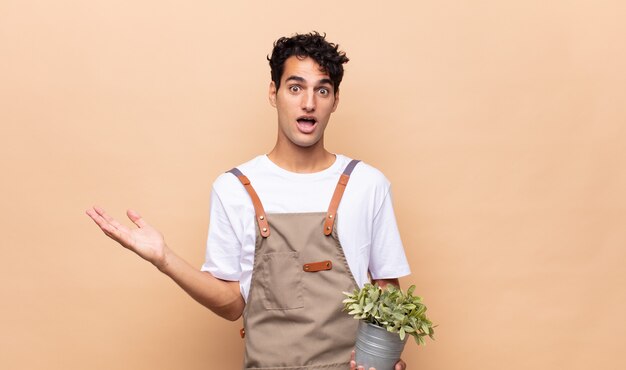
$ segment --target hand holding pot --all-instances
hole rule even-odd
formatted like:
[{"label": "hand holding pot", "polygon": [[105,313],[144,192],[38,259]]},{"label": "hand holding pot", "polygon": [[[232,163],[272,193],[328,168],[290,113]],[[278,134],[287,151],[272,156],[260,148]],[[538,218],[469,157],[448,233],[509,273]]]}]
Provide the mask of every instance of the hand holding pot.
[{"label": "hand holding pot", "polygon": [[[357,365],[355,359],[355,353],[354,349],[351,353],[350,370],[365,370],[364,367],[360,366],[357,367]],[[402,360],[400,359],[396,364],[394,368],[394,370],[406,370],[406,363]],[[371,367],[367,370],[376,370],[375,368]]]}]

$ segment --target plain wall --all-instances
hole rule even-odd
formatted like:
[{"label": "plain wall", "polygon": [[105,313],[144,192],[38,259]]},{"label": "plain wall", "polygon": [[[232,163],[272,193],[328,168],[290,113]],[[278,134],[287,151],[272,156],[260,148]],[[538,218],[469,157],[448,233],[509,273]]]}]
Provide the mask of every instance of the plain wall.
[{"label": "plain wall", "polygon": [[412,369],[624,369],[626,329],[626,149],[626,6],[620,1],[361,1],[273,2],[1,0],[0,5],[0,145],[1,170],[0,369],[237,369],[241,366],[243,343],[238,334],[241,322],[227,323],[199,305],[157,270],[104,236],[83,211],[97,203],[121,220],[132,207],[165,234],[169,246],[195,266],[203,264],[211,183],[220,173],[272,148],[276,133],[276,114],[266,101],[270,70],[265,59],[276,38],[296,32],[323,31],[349,55],[338,111],[332,117],[325,140],[329,150],[359,158],[381,169],[392,182],[395,209],[412,272],[401,285],[416,284],[437,327],[437,340],[419,348],[411,341],[402,355]]}]

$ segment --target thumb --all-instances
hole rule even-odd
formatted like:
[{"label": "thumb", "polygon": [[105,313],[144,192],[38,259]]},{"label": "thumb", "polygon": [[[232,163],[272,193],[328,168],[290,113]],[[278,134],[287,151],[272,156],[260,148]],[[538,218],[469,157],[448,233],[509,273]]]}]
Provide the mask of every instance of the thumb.
[{"label": "thumb", "polygon": [[127,210],[127,215],[132,222],[136,225],[141,228],[147,226],[148,224],[144,220],[136,211],[132,210],[128,209],[130,210]]}]

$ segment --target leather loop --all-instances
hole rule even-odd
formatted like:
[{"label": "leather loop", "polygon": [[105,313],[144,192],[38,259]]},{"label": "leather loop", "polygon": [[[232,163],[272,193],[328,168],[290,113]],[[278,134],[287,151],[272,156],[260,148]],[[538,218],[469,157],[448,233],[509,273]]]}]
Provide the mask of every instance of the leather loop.
[{"label": "leather loop", "polygon": [[332,263],[329,259],[325,261],[309,263],[303,265],[303,270],[306,272],[316,272],[320,271],[331,270],[332,268]]},{"label": "leather loop", "polygon": [[250,185],[250,182],[248,178],[244,175],[238,175],[240,176],[236,176],[240,179],[240,181],[244,186],[249,185]]},{"label": "leather loop", "polygon": [[227,172],[229,172],[235,175],[243,185],[245,189],[248,193],[252,201],[255,212],[255,217],[258,224],[259,230],[262,237],[267,238],[270,234],[270,230],[266,215],[262,204],[256,192],[252,186],[249,179],[244,175],[236,168],[234,168]]},{"label": "leather loop", "polygon": [[336,212],[346,187],[349,177],[348,175],[342,174],[339,180],[332,198],[331,201],[324,224],[324,234],[328,236],[332,233],[332,231],[336,217]]},{"label": "leather loop", "polygon": [[328,212],[326,212],[326,218],[324,221],[324,235],[329,236],[333,231],[333,227],[337,218],[337,210],[341,201],[341,197],[343,197],[343,193],[346,189],[350,175],[342,174],[337,183],[333,197],[330,202],[330,206],[328,208]]},{"label": "leather loop", "polygon": [[346,186],[348,182],[349,178],[349,176],[344,174],[343,173],[339,180],[338,184],[340,184],[344,186]]},{"label": "leather loop", "polygon": [[329,206],[323,227],[323,231],[326,236],[330,235],[332,232],[336,218],[336,214],[344,192],[349,180],[352,171],[356,165],[361,160],[352,160],[345,169],[339,179]]}]

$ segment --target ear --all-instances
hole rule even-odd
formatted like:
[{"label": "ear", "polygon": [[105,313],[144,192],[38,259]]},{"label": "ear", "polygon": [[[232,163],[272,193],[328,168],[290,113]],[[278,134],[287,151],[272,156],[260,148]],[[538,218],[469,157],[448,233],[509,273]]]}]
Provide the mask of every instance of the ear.
[{"label": "ear", "polygon": [[272,81],[269,86],[268,98],[270,103],[273,107],[276,107],[276,98],[277,90],[274,81]]},{"label": "ear", "polygon": [[339,93],[338,89],[335,93],[334,99],[335,99],[332,110],[332,113],[334,113],[337,108],[339,101]]}]

